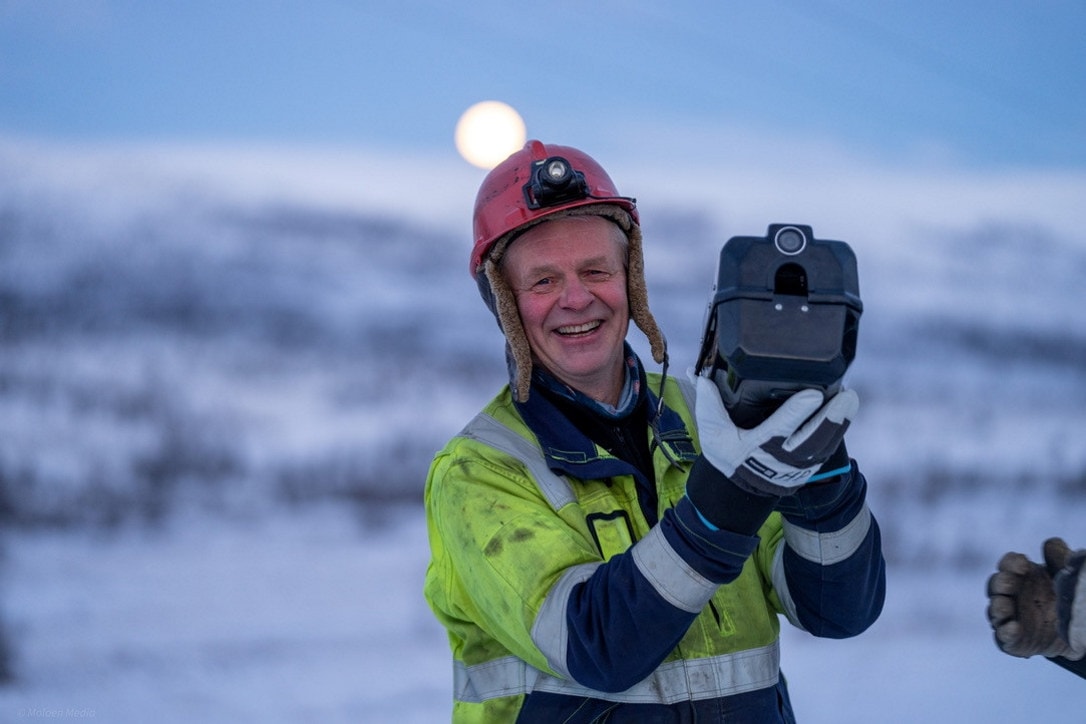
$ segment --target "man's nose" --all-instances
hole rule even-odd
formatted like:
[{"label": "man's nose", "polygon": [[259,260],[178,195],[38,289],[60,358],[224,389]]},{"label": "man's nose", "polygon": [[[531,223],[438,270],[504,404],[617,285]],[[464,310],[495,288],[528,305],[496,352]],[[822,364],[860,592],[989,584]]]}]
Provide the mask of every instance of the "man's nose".
[{"label": "man's nose", "polygon": [[579,277],[571,277],[564,285],[562,291],[561,302],[564,307],[576,309],[582,308],[588,305],[592,301],[593,295],[585,283]]}]

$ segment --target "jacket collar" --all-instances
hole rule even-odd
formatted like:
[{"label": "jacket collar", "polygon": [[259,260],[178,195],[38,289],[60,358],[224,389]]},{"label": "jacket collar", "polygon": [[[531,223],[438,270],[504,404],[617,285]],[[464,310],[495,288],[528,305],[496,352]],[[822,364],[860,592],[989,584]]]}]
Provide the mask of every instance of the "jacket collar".
[{"label": "jacket collar", "polygon": [[[525,422],[535,435],[549,466],[554,472],[583,480],[599,479],[628,474],[641,478],[641,474],[634,466],[603,451],[562,412],[546,394],[530,394],[527,403],[515,402],[516,407]],[[692,440],[679,414],[665,405],[662,409],[655,436],[660,445],[668,445],[673,457],[684,462],[692,461],[696,456]],[[647,435],[650,417],[658,408],[658,398],[649,387],[645,373],[639,359],[627,343],[627,357],[632,360],[630,373],[637,376],[634,381],[637,398],[616,415],[610,415],[618,424],[632,414],[642,419]],[[585,415],[607,413],[596,403],[555,381],[540,379],[541,373],[537,371],[533,378],[533,387],[537,393],[544,387],[576,403]]]}]

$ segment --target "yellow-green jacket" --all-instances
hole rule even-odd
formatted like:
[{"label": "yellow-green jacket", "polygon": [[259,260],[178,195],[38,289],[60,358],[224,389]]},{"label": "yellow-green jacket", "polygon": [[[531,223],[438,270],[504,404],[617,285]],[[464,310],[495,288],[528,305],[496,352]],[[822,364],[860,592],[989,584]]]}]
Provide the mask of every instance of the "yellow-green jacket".
[{"label": "yellow-green jacket", "polygon": [[[453,721],[460,722],[589,721],[605,715],[615,722],[665,708],[703,718],[740,710],[763,721],[790,721],[791,713],[779,666],[779,614],[817,635],[851,636],[871,624],[881,611],[884,577],[877,525],[866,507],[864,478],[854,471],[823,495],[759,517],[756,529],[736,532],[708,525],[684,494],[689,475],[720,475],[701,459],[686,387],[669,378],[654,440],[655,481],[646,481],[633,467],[590,441],[542,395],[533,393],[527,404],[514,403],[507,387],[434,458],[425,493],[432,557],[425,581],[425,596],[448,633],[454,664]],[[658,505],[647,517],[639,502],[637,485],[654,484]],[[660,376],[649,375],[649,388],[659,390]],[[657,399],[648,391],[648,409],[655,410]]]}]

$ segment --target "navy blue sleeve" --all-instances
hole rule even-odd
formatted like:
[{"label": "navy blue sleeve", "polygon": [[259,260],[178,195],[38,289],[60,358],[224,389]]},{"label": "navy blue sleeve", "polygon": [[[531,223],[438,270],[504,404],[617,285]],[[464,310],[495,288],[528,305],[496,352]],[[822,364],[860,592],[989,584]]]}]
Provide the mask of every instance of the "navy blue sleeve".
[{"label": "navy blue sleeve", "polygon": [[[648,676],[676,646],[698,614],[675,606],[665,600],[637,566],[632,554],[628,551],[613,557],[597,568],[591,577],[574,587],[567,605],[568,644],[566,662],[570,675],[579,683],[601,691],[623,691]],[[701,576],[718,584],[732,581],[739,575],[745,562],[758,545],[759,538],[706,527],[687,497],[674,508],[667,510],[658,526],[669,546]]]},{"label": "navy blue sleeve", "polygon": [[866,508],[866,481],[852,460],[851,471],[834,479],[808,485],[792,496],[781,500],[778,507],[788,525],[817,533],[837,533],[869,517],[866,534],[855,542],[855,549],[844,559],[830,563],[815,561],[801,555],[787,545],[783,555],[785,576],[798,620],[806,630],[816,636],[830,638],[844,638],[858,635],[875,622],[881,613],[885,598],[885,566],[878,523]]},{"label": "navy blue sleeve", "polygon": [[567,666],[571,676],[580,684],[602,691],[623,691],[648,676],[676,646],[697,615],[674,607],[660,596],[634,563],[632,555],[623,552],[599,567],[591,577],[573,589],[567,607],[568,640]]}]

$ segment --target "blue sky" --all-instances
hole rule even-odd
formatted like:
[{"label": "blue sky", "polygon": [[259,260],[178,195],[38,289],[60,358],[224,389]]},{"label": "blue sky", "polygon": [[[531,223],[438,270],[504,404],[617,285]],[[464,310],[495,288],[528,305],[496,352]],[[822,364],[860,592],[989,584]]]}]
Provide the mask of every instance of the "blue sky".
[{"label": "blue sky", "polygon": [[612,0],[533,3],[412,1],[152,2],[129,0],[0,0],[0,134],[73,140],[238,142],[357,147],[452,155],[452,131],[460,113],[477,100],[500,99],[519,109],[533,137],[595,149],[695,154],[756,137],[763,143],[822,144],[897,163],[933,162],[971,168],[1039,167],[1082,171],[1086,166],[1086,7],[1082,0],[1024,2],[787,0],[720,2]]}]

